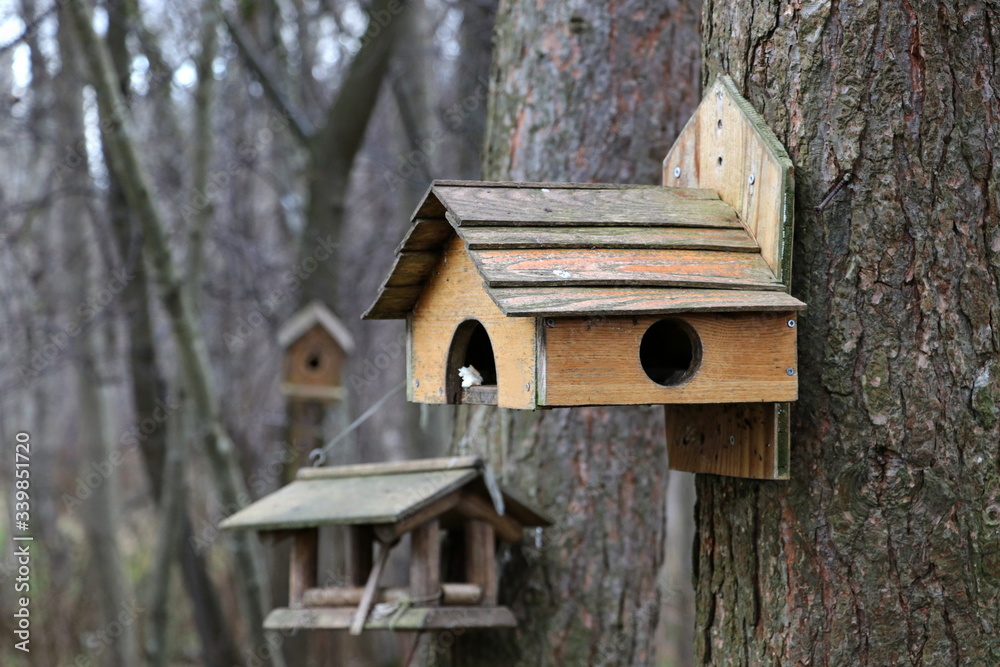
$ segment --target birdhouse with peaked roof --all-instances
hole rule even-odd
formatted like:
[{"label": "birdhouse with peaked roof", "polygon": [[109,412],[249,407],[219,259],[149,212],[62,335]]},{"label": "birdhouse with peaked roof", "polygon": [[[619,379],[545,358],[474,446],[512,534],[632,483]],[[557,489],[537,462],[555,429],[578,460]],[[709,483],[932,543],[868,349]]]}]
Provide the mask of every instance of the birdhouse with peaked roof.
[{"label": "birdhouse with peaked roof", "polygon": [[522,409],[594,405],[661,404],[675,407],[679,416],[668,425],[672,464],[685,469],[755,477],[787,477],[787,403],[797,399],[796,317],[805,304],[789,294],[793,183],[792,165],[780,143],[727,77],[718,79],[665,159],[664,186],[593,184],[435,181],[413,215],[411,227],[396,252],[396,261],[365,318],[405,318],[408,332],[408,398],[421,403],[483,403]]},{"label": "birdhouse with peaked roof", "polygon": [[[498,486],[482,460],[473,456],[400,462],[302,469],[294,482],[227,518],[220,526],[225,529],[250,529],[293,540],[290,576],[289,607],[274,609],[265,620],[266,629],[312,628],[317,629],[350,629],[353,635],[367,629],[419,630],[467,628],[513,627],[517,623],[510,609],[498,605],[498,582],[495,555],[497,541],[519,544],[524,528],[548,526],[552,521],[510,492]],[[317,568],[318,528],[333,525],[348,526],[348,585],[319,587]],[[410,543],[409,584],[404,588],[387,588],[380,584],[390,551],[407,535]]]},{"label": "birdhouse with peaked roof", "polygon": [[284,374],[281,388],[283,393],[292,398],[322,402],[331,402],[343,398],[342,370],[345,359],[354,350],[354,342],[348,330],[338,318],[322,303],[314,301],[294,315],[279,331],[278,340],[284,351]]}]

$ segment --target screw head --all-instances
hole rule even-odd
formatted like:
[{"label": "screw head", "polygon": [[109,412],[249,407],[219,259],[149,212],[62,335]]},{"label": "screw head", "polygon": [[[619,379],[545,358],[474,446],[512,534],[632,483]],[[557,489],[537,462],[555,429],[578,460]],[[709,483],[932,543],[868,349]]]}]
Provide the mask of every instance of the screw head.
[{"label": "screw head", "polygon": [[552,318],[547,318],[545,321],[545,326],[550,328],[554,328],[555,326],[555,320]]},{"label": "screw head", "polygon": [[788,327],[793,328],[796,326],[796,322],[794,319],[790,319],[789,321],[788,319],[787,325]]},{"label": "screw head", "polygon": [[735,445],[735,436],[732,436],[732,434],[729,438],[729,443],[731,446]]},{"label": "screw head", "polygon": [[790,376],[794,376],[795,374],[795,369],[790,367],[786,369],[786,374]]},{"label": "screw head", "polygon": [[414,385],[415,387],[419,387],[420,386],[420,382],[418,378],[417,380],[414,380]]},{"label": "screw head", "polygon": [[753,185],[755,181],[755,175],[751,173],[748,178],[748,181],[750,185]]},{"label": "screw head", "polygon": [[673,171],[673,174],[675,178],[679,178],[681,174],[681,170],[680,167],[675,167]]}]

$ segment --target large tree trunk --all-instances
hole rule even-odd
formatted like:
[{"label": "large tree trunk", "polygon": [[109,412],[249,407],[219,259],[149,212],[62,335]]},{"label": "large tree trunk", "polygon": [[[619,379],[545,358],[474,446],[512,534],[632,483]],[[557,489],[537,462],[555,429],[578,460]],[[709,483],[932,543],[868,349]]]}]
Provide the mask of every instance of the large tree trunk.
[{"label": "large tree trunk", "polygon": [[[698,481],[697,646],[702,664],[777,665],[1000,664],[1000,541],[1000,476],[998,472],[1000,373],[1000,105],[1000,11],[995,3],[896,0],[782,5],[756,0],[713,0],[705,4],[704,82],[727,71],[786,145],[796,166],[796,236],[793,292],[810,305],[800,321],[801,398],[794,408],[790,482],[764,483],[703,476]],[[821,212],[813,209],[846,173],[854,177]]]},{"label": "large tree trunk", "polygon": [[[662,565],[667,471],[662,410],[648,407],[567,409],[527,412],[473,406],[458,410],[456,451],[487,455],[502,481],[525,492],[559,520],[545,531],[540,550],[533,541],[501,558],[500,601],[513,607],[520,623],[518,630],[459,636],[451,657],[454,665],[653,665],[652,649],[659,605],[657,576]],[[502,2],[497,19],[484,170],[486,179],[659,183],[661,159],[698,100],[697,14],[685,6],[639,0],[610,7],[605,3],[534,2]],[[444,661],[448,639],[427,642],[430,655]]]}]

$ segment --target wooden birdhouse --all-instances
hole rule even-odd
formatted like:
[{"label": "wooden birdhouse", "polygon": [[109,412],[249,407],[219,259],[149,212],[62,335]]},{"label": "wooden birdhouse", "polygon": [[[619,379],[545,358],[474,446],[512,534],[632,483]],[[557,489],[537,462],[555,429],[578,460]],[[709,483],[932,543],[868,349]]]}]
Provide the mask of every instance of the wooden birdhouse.
[{"label": "wooden birdhouse", "polygon": [[341,375],[345,357],[353,351],[354,343],[349,331],[333,313],[320,302],[312,302],[293,316],[279,331],[278,340],[285,352],[282,392],[290,398],[323,402],[330,402],[342,399],[344,394]]},{"label": "wooden birdhouse", "polygon": [[787,402],[797,399],[796,314],[805,304],[789,295],[793,188],[791,163],[780,143],[725,76],[716,82],[664,161],[664,186],[435,181],[413,215],[412,225],[397,250],[395,264],[365,318],[405,318],[408,332],[408,398],[421,403],[483,403],[514,408],[641,404],[668,404],[668,443],[673,468],[774,479],[787,476]]},{"label": "wooden birdhouse", "polygon": [[[469,457],[300,469],[297,480],[221,522],[224,529],[251,529],[293,539],[288,608],[274,609],[265,620],[266,629],[304,628],[349,629],[356,635],[364,629],[422,630],[516,626],[516,620],[509,609],[499,605],[495,549],[497,540],[515,544],[521,541],[524,528],[551,525],[551,521],[507,491],[497,487],[481,458]],[[319,586],[317,571],[318,528],[332,525],[347,526],[349,560],[346,586]],[[404,588],[387,588],[380,585],[390,550],[408,534],[410,542],[409,584]]]}]

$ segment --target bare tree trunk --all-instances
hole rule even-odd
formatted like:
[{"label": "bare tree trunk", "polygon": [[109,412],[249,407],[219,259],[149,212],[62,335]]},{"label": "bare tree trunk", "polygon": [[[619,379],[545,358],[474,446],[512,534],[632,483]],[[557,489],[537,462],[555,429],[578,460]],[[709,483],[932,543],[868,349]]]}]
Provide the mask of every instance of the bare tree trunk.
[{"label": "bare tree trunk", "polygon": [[[118,531],[122,526],[117,478],[113,473],[112,398],[112,371],[110,360],[113,350],[112,323],[105,317],[98,316],[81,335],[76,366],[80,437],[83,456],[81,478],[99,475],[89,497],[81,503],[82,521],[88,543],[91,569],[96,575],[99,626],[94,631],[108,633],[113,626],[120,629],[120,635],[109,642],[102,663],[113,667],[138,664],[137,621],[133,616],[129,622],[119,622],[119,616],[135,606],[130,593],[131,587],[119,548]],[[77,223],[68,229],[67,263],[75,276],[73,298],[81,304],[90,302],[90,290],[101,289],[102,262],[89,230],[97,224],[87,205],[77,202]],[[84,137],[81,78],[73,65],[67,65],[68,70],[63,77],[68,89],[62,91],[79,102],[66,110],[59,132],[66,145],[77,145]],[[72,33],[64,27],[59,32],[61,52],[67,54],[75,52]],[[81,192],[86,189],[86,171],[77,171],[70,177]],[[75,217],[63,211],[66,220]]]},{"label": "bare tree trunk", "polygon": [[[754,665],[1000,665],[1000,541],[1000,477],[997,466],[1000,437],[1000,107],[1000,11],[996,4],[963,0],[947,3],[901,1],[777,4],[753,0],[705,0],[704,82],[727,71],[788,148],[796,169],[796,234],[793,292],[810,305],[800,321],[801,398],[794,408],[790,482],[764,483],[705,476],[698,479],[697,648],[701,664]],[[848,175],[853,178],[821,211],[815,210],[829,190]]]},{"label": "bare tree trunk", "polygon": [[[487,456],[503,481],[524,491],[558,519],[537,545],[531,542],[498,561],[503,564],[500,586],[501,602],[512,606],[519,620],[518,630],[458,636],[450,659],[454,665],[654,665],[653,647],[659,602],[657,579],[663,560],[667,468],[661,409],[647,407],[566,409],[526,412],[480,407],[459,408],[456,452],[473,451]],[[641,1],[620,4],[544,2],[502,2],[497,18],[484,173],[487,179],[562,180],[658,184],[662,157],[697,103],[697,16],[683,6]],[[445,663],[448,643],[440,638],[427,644],[431,658]]]},{"label": "bare tree trunk", "polygon": [[[111,163],[120,180],[132,213],[141,222],[144,236],[144,252],[171,324],[187,389],[192,393],[198,425],[222,505],[226,512],[231,512],[248,503],[250,498],[240,472],[235,450],[223,423],[219,403],[210,372],[207,349],[198,327],[190,295],[177,276],[166,234],[166,227],[126,123],[127,111],[121,92],[115,84],[113,67],[106,46],[94,33],[88,10],[81,1],[69,4],[69,19],[81,43],[81,50],[89,65],[103,119],[102,134],[110,151]],[[270,647],[262,627],[265,611],[270,607],[262,554],[255,535],[239,532],[230,541],[236,572],[236,580],[246,621],[255,644],[251,649],[257,656],[269,655],[271,665],[284,665],[279,648]]]}]

